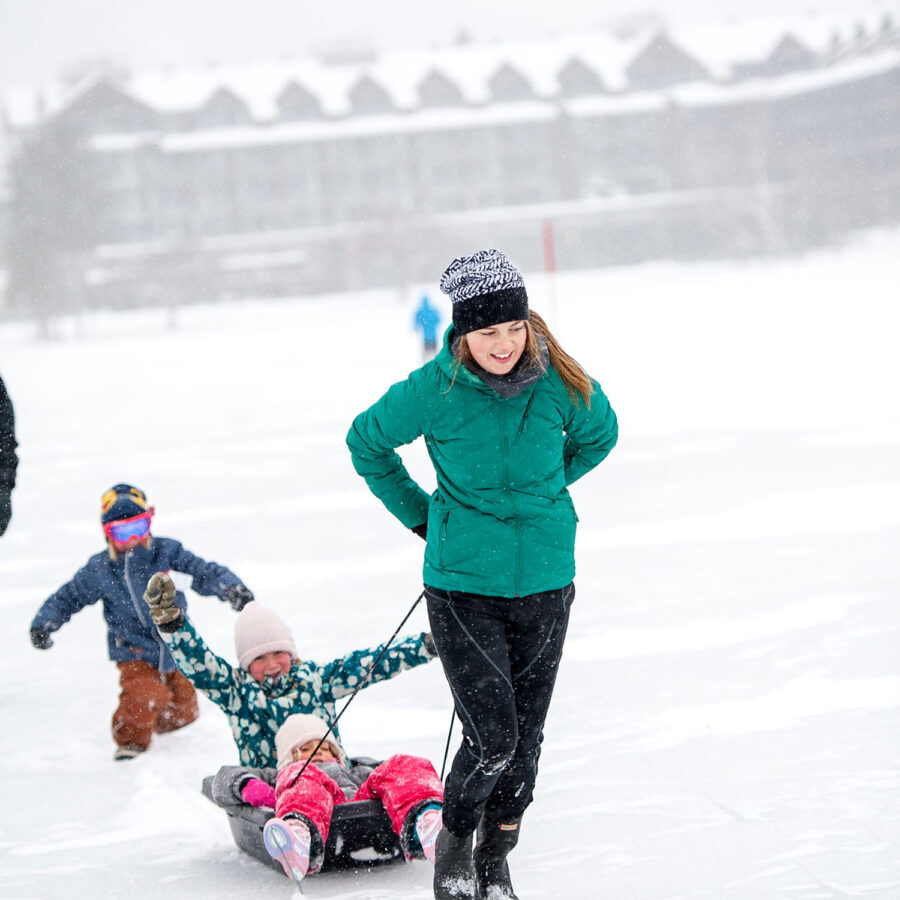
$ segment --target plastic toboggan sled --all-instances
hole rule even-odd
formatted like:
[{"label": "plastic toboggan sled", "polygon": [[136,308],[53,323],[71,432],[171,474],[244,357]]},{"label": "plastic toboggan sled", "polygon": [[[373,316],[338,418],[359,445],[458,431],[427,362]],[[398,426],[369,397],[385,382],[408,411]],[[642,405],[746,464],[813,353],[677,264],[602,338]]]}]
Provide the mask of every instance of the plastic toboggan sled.
[{"label": "plastic toboggan sled", "polygon": [[[324,858],[322,870],[346,868],[387,862],[403,856],[399,840],[392,830],[390,819],[381,803],[376,800],[344,802],[334,807]],[[226,812],[233,839],[239,848],[257,860],[283,873],[282,865],[270,856],[265,849],[262,834],[264,825],[274,814],[271,809],[239,803],[231,804],[221,803],[214,799],[212,791],[213,775],[203,779],[202,792],[206,797]]]}]

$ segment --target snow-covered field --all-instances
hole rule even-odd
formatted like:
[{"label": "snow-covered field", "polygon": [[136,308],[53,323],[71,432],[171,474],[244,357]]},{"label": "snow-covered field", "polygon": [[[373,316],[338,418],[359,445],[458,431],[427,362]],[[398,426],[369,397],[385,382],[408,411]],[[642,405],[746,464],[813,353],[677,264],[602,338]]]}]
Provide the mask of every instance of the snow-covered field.
[{"label": "snow-covered field", "polygon": [[[548,725],[537,792],[511,863],[522,900],[591,900],[900,898],[900,354],[897,349],[900,233],[870,235],[850,248],[791,261],[690,265],[665,263],[560,276],[552,295],[540,272],[528,277],[534,307],[549,314],[561,340],[602,383],[620,417],[621,443],[604,464],[572,489],[580,517],[577,595],[567,649]],[[224,816],[198,792],[203,776],[237,757],[223,715],[204,699],[200,721],[184,731],[157,738],[151,752],[131,763],[113,763],[109,724],[118,688],[98,606],[76,615],[46,653],[31,648],[27,625],[41,601],[102,546],[98,515],[100,493],[121,479],[143,486],[157,509],[154,530],[230,567],[293,624],[301,653],[322,660],[387,639],[419,593],[422,544],[388,516],[353,472],[342,440],[352,417],[420,361],[409,325],[416,296],[373,294],[185,309],[171,323],[161,311],[96,315],[60,323],[58,340],[38,342],[32,326],[0,323],[0,371],[15,402],[21,461],[12,526],[0,543],[0,610],[3,616],[0,853],[0,896],[7,898],[201,898],[291,897],[288,880],[236,850]],[[379,755],[405,749],[441,764],[451,706],[437,663],[361,693],[341,724],[350,751]],[[431,870],[422,862],[308,879],[306,896],[374,900],[429,899]],[[191,596],[192,615],[214,647],[231,658],[233,611],[213,599]],[[410,469],[432,484],[423,447],[407,452]],[[408,630],[427,627],[421,606]]]}]

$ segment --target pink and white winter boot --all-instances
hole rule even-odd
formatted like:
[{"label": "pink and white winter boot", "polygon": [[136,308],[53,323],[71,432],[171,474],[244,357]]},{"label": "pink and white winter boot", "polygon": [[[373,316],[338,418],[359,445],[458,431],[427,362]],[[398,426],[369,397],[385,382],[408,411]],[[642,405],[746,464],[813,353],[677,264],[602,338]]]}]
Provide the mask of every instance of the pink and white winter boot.
[{"label": "pink and white winter boot", "polygon": [[438,835],[442,827],[442,807],[430,806],[422,810],[415,819],[415,831],[427,861],[434,865],[435,855],[435,846]]},{"label": "pink and white winter boot", "polygon": [[275,817],[266,822],[263,831],[263,842],[268,854],[282,865],[288,877],[293,879],[299,885],[309,870],[311,838],[309,826],[302,820],[294,817],[282,819]]}]

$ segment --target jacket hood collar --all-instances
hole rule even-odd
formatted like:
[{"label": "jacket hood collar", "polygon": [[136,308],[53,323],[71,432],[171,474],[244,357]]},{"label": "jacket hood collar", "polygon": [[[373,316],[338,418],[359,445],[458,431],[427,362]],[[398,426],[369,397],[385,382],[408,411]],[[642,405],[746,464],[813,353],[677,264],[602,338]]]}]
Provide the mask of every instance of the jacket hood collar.
[{"label": "jacket hood collar", "polygon": [[442,346],[435,357],[434,361],[444,374],[452,378],[456,367],[457,361],[453,355],[452,350],[453,342],[456,337],[454,326],[451,324],[444,333]]}]

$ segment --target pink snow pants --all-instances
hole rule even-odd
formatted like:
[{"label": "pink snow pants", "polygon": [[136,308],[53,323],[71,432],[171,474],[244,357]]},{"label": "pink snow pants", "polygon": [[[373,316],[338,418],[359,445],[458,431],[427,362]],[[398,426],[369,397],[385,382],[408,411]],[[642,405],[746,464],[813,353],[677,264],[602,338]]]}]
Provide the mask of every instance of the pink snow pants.
[{"label": "pink snow pants", "polygon": [[[381,801],[390,818],[394,832],[399,836],[407,815],[414,806],[425,800],[443,801],[443,786],[431,763],[427,759],[406,755],[394,755],[377,767],[358,790],[352,800],[357,801],[376,799]],[[281,817],[290,812],[300,813],[316,827],[322,837],[323,845],[327,841],[334,804],[349,802],[338,784],[313,764],[308,765],[294,785],[289,787],[303,764],[295,762],[277,774],[275,815]]]}]

